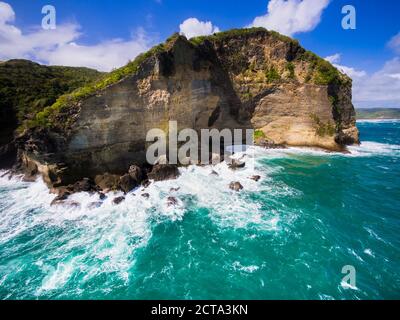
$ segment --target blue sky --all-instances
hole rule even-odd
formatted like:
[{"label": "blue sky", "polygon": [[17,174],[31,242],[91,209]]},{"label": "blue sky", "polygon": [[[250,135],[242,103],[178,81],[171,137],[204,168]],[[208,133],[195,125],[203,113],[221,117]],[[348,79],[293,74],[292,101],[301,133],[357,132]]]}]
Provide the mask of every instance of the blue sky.
[{"label": "blue sky", "polygon": [[[195,18],[200,23],[210,22],[211,31],[243,27],[252,24],[256,17],[262,17],[268,27],[288,34],[299,40],[304,47],[315,52],[323,57],[331,56],[330,60],[338,66],[342,66],[355,82],[355,97],[356,105],[387,106],[400,107],[400,68],[400,35],[400,20],[398,16],[400,9],[400,1],[356,0],[271,0],[281,5],[275,12],[267,12],[268,0],[141,0],[124,1],[120,0],[70,0],[66,1],[54,0],[0,0],[0,4],[5,3],[12,8],[13,18],[9,12],[5,19],[0,6],[0,60],[12,58],[27,58],[49,64],[85,65],[105,70],[125,64],[127,60],[157,43],[162,41],[174,32],[181,31],[180,25],[188,18]],[[51,30],[40,30],[42,17],[41,10],[45,4],[51,4],[56,8],[57,18],[57,30],[50,34]],[[341,9],[346,3],[356,7],[357,30],[343,30],[341,24],[342,16]],[[11,26],[20,33],[19,38],[3,37],[7,33],[14,34]],[[292,9],[297,11],[284,12],[286,1],[292,2]],[[302,1],[310,3],[300,15],[300,5]],[[46,44],[42,46],[34,41],[44,38]],[[300,21],[291,20],[295,14],[299,14]],[[390,83],[389,93],[381,91]],[[191,22],[188,28],[200,29]],[[289,30],[284,26],[290,24],[295,25]],[[375,88],[370,88],[374,83],[380,84]]]}]

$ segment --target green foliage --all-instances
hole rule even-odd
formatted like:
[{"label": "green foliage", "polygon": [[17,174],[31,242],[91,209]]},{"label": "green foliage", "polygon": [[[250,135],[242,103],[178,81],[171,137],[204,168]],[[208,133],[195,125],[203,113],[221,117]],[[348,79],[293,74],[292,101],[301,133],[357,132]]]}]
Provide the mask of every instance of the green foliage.
[{"label": "green foliage", "polygon": [[310,63],[310,68],[309,73],[306,77],[306,82],[313,80],[313,83],[319,85],[325,85],[340,84],[344,81],[341,76],[339,71],[329,62],[325,60],[313,53],[309,51],[305,51],[300,57],[299,59]]},{"label": "green foliage", "polygon": [[258,140],[266,137],[264,132],[261,130],[255,130],[254,133],[254,140],[256,141]]},{"label": "green foliage", "polygon": [[316,134],[321,137],[328,136],[333,136],[336,132],[336,128],[334,124],[330,122],[325,123],[321,121],[319,117],[315,114],[310,114],[310,118],[312,119]]},{"label": "green foliage", "polygon": [[289,77],[290,79],[294,79],[296,78],[295,73],[295,65],[291,62],[287,62],[286,65],[286,69],[287,69],[289,73]]},{"label": "green foliage", "polygon": [[95,70],[84,68],[79,68],[56,66],[44,66],[25,60],[11,60],[0,64],[0,125],[10,125],[11,120],[14,127],[21,124],[27,119],[32,119],[35,115],[46,107],[53,104],[59,96],[72,91],[100,77],[101,73]]},{"label": "green foliage", "polygon": [[250,35],[261,32],[267,33],[276,39],[285,42],[290,43],[293,45],[297,46],[299,45],[298,41],[291,38],[283,35],[275,31],[270,31],[262,27],[256,27],[252,28],[233,29],[226,31],[212,34],[214,35],[194,37],[190,39],[191,43],[197,46],[201,44],[207,40],[214,42],[222,41],[230,38],[239,37]]},{"label": "green foliage", "polygon": [[267,82],[270,83],[272,83],[276,81],[279,81],[281,78],[280,74],[277,71],[274,66],[270,66],[272,67],[268,68],[265,74]]}]

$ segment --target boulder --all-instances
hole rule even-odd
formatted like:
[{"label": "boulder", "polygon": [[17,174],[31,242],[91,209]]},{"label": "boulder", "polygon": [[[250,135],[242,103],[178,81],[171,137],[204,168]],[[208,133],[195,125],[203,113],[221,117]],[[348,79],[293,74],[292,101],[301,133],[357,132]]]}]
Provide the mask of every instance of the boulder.
[{"label": "boulder", "polygon": [[250,177],[250,179],[256,181],[256,182],[260,180],[261,177],[258,175],[254,175]]},{"label": "boulder", "polygon": [[119,175],[109,174],[110,173],[106,173],[102,175],[97,175],[95,178],[95,182],[98,187],[102,190],[117,190],[119,185],[120,177]]},{"label": "boulder", "polygon": [[167,205],[168,207],[172,206],[176,206],[178,204],[178,200],[174,197],[171,196],[167,198]]},{"label": "boulder", "polygon": [[85,178],[73,184],[72,188],[72,192],[88,192],[95,191],[96,189],[95,182],[88,178]]},{"label": "boulder", "polygon": [[235,191],[239,191],[243,189],[243,187],[240,182],[232,182],[229,184],[229,188]]},{"label": "boulder", "polygon": [[240,168],[244,168],[245,166],[245,162],[242,162],[238,160],[234,159],[231,160],[233,161],[229,164],[229,168],[235,170]]},{"label": "boulder", "polygon": [[128,171],[128,173],[131,178],[132,179],[138,183],[136,184],[140,184],[142,182],[143,178],[143,174],[142,170],[139,166],[135,165],[131,165]]},{"label": "boulder", "polygon": [[149,193],[143,193],[141,196],[147,199],[150,197]]},{"label": "boulder", "polygon": [[119,188],[126,193],[127,193],[133,189],[138,186],[138,181],[132,178],[130,174],[126,174],[120,177],[119,185]]},{"label": "boulder", "polygon": [[52,205],[51,206],[60,204],[70,196],[72,194],[69,191],[65,190],[61,190],[57,196],[53,199],[50,205]]},{"label": "boulder", "polygon": [[161,181],[166,180],[175,179],[180,175],[177,165],[163,164],[158,164],[154,166],[153,167],[151,171],[148,175],[148,178],[157,181]]},{"label": "boulder", "polygon": [[125,197],[121,196],[117,197],[113,199],[113,204],[119,205],[117,204],[119,204],[125,200]]},{"label": "boulder", "polygon": [[103,192],[99,192],[99,199],[102,200],[106,199],[107,197]]},{"label": "boulder", "polygon": [[100,201],[95,201],[97,202],[93,202],[89,203],[88,208],[88,209],[92,209],[99,208],[102,204],[102,202]]}]

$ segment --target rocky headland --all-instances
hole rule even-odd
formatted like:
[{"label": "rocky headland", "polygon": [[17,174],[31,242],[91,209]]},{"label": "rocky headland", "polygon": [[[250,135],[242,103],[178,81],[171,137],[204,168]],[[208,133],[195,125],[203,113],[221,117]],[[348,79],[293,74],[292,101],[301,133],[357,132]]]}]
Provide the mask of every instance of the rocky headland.
[{"label": "rocky headland", "polygon": [[[75,91],[66,90],[55,101],[45,102],[28,118],[16,123],[19,127],[1,143],[16,149],[17,156],[13,165],[16,170],[23,170],[29,178],[40,174],[49,187],[58,192],[62,198],[75,191],[104,191],[118,189],[127,192],[136,187],[149,184],[149,180],[161,180],[176,177],[179,173],[176,166],[161,163],[155,166],[146,165],[146,134],[152,127],[167,130],[170,119],[178,122],[178,129],[191,128],[198,131],[204,128],[229,129],[255,129],[254,139],[257,144],[266,147],[301,146],[316,147],[334,151],[345,151],[346,145],[359,143],[358,131],[355,125],[355,112],[352,102],[352,81],[328,62],[301,47],[297,41],[262,28],[254,28],[227,31],[210,36],[188,39],[176,33],[164,43],[151,49],[123,67],[79,86]],[[231,189],[240,190],[240,185],[233,183]]]}]

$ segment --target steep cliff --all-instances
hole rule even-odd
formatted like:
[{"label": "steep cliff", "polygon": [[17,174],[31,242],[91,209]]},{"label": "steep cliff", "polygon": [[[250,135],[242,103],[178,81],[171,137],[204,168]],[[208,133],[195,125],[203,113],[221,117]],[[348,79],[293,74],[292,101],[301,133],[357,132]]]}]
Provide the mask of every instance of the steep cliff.
[{"label": "steep cliff", "polygon": [[342,74],[326,61],[305,50],[294,40],[261,28],[230,31],[188,40],[184,37],[176,35],[99,81],[60,98],[56,103],[37,114],[35,118],[25,124],[28,128],[19,140],[21,158],[26,165],[37,166],[50,186],[69,184],[83,177],[94,177],[105,172],[120,174],[127,171],[132,163],[144,164],[146,146],[145,139],[147,131],[153,128],[167,129],[169,120],[177,120],[179,129],[190,128],[197,130],[204,128],[255,128],[259,139],[280,144],[321,147],[331,150],[342,150],[345,144],[358,143],[358,132],[355,126],[355,114],[351,99],[351,79]]}]

